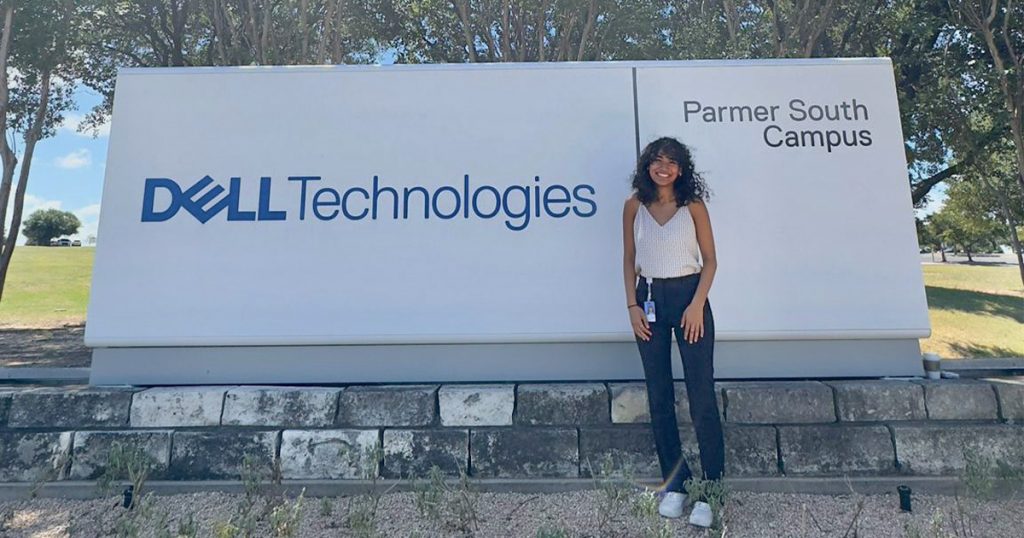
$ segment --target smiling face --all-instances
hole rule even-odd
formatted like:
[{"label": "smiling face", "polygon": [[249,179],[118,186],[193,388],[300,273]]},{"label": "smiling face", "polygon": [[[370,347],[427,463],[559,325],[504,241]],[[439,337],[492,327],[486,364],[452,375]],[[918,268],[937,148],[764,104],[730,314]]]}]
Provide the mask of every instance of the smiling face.
[{"label": "smiling face", "polygon": [[660,187],[669,186],[673,184],[680,174],[680,167],[678,162],[673,158],[660,153],[651,163],[648,169],[650,177],[655,184]]}]

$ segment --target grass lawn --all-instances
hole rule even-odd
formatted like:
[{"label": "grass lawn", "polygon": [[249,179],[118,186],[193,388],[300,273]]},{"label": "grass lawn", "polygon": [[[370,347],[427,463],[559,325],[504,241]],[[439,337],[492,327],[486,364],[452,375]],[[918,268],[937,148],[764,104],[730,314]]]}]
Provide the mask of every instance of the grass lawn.
[{"label": "grass lawn", "polygon": [[21,246],[15,248],[0,306],[0,327],[40,328],[83,323],[85,318],[95,249],[90,247],[29,247]]},{"label": "grass lawn", "polygon": [[1024,292],[1018,268],[1014,266],[972,266],[956,264],[922,265],[928,300],[932,337],[921,341],[922,351],[936,353],[945,358],[970,357],[1024,357]]},{"label": "grass lawn", "polygon": [[[1016,266],[973,266],[954,264],[922,265],[932,328],[932,337],[921,341],[922,351],[935,352],[945,358],[968,357],[1024,357],[1024,290]],[[18,247],[15,251],[0,307],[0,327],[38,328],[59,326],[68,323],[82,323],[85,318],[94,252],[94,248]]]}]

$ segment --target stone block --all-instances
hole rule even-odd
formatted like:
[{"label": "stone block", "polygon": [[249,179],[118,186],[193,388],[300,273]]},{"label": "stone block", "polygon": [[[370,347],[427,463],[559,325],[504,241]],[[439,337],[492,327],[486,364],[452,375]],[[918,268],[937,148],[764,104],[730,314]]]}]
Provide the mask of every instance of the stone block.
[{"label": "stone block", "polygon": [[[606,455],[610,456],[614,470],[631,469],[635,476],[661,477],[651,427],[625,426],[606,428],[580,428],[580,476],[591,476],[586,460],[589,456],[596,472],[600,472],[600,466]],[[727,476],[773,476],[779,474],[775,428],[770,426],[725,425],[723,431],[725,446],[725,471]],[[680,431],[680,440],[683,456],[696,476],[702,471],[695,431],[691,426],[681,426]]]},{"label": "stone block", "polygon": [[789,381],[787,382],[734,382],[721,384],[725,401],[727,421],[731,423],[752,424],[827,423],[836,421],[834,402],[832,389],[823,383],[812,381]]},{"label": "stone block", "polygon": [[70,461],[73,432],[28,433],[18,432],[1,432],[0,437],[0,482],[42,482],[63,479],[66,475],[67,467]]},{"label": "stone block", "polygon": [[578,436],[576,429],[534,428],[514,428],[510,429],[490,429],[470,430],[471,466],[475,477],[504,478],[569,477],[577,477],[579,472]]},{"label": "stone block", "polygon": [[285,430],[282,434],[280,458],[282,475],[287,479],[360,479],[371,478],[379,475],[379,431],[375,430]]},{"label": "stone block", "polygon": [[69,478],[75,480],[91,480],[99,478],[107,469],[111,451],[117,443],[129,449],[138,449],[150,459],[151,469],[149,479],[166,479],[170,460],[171,442],[171,430],[129,430],[127,431],[77,431],[74,437],[73,458]]},{"label": "stone block", "polygon": [[386,478],[421,479],[429,476],[432,466],[436,465],[447,476],[458,476],[462,473],[468,473],[469,449],[469,431],[464,429],[432,429],[428,430],[386,429],[383,433],[383,444],[384,452],[383,473]]},{"label": "stone block", "polygon": [[643,478],[661,478],[660,471],[653,434],[649,426],[623,426],[619,427],[608,427],[580,428],[580,477],[602,476],[619,476]]},{"label": "stone block", "polygon": [[441,387],[438,394],[441,424],[445,426],[511,426],[515,397],[513,384],[505,385],[446,385]]},{"label": "stone block", "polygon": [[998,399],[1000,411],[1000,415],[1002,419],[1015,422],[1024,421],[1024,382],[999,379],[1000,380],[991,380],[991,384],[995,388]]},{"label": "stone block", "polygon": [[931,423],[912,425],[893,424],[897,459],[902,472],[918,475],[956,475],[965,469],[965,453],[990,461],[1003,463],[1017,470],[1024,470],[1024,426],[997,424],[986,425],[944,424]]},{"label": "stone block", "polygon": [[868,381],[837,381],[827,383],[834,389],[839,420],[851,422],[923,420],[927,417],[924,401],[924,392],[920,384],[896,380],[872,380]]},{"label": "stone block", "polygon": [[132,400],[130,423],[132,427],[169,427],[216,426],[220,424],[226,387],[168,387],[164,388],[154,388],[135,393]]},{"label": "stone block", "polygon": [[609,383],[609,389],[611,401],[611,419],[613,424],[650,423],[649,407],[645,384],[641,383]]},{"label": "stone block", "polygon": [[[611,414],[613,423],[650,423],[650,416],[645,383],[611,383],[609,387],[611,395]],[[677,424],[691,424],[692,420],[690,415],[688,395],[685,382],[674,382]],[[716,403],[719,409],[720,417],[724,421],[724,401],[716,389]]]},{"label": "stone block", "polygon": [[917,382],[924,386],[926,406],[929,420],[998,420],[998,415],[995,391],[989,383],[976,380],[926,380]]},{"label": "stone block", "polygon": [[781,450],[784,470],[787,475],[828,475],[832,476],[848,474],[854,475],[889,474],[895,472],[895,455],[891,436],[887,427],[883,425],[815,425],[811,426],[779,426]]},{"label": "stone block", "polygon": [[172,437],[172,449],[169,475],[171,479],[188,479],[205,480],[218,479],[239,480],[243,473],[243,463],[248,455],[252,464],[250,471],[268,479],[273,472],[278,432],[271,431],[222,431],[175,431]]},{"label": "stone block", "polygon": [[373,427],[418,426],[429,426],[435,424],[437,413],[437,397],[438,385],[397,385],[395,386],[354,386],[346,388],[341,394],[336,424],[340,426]]},{"label": "stone block", "polygon": [[513,423],[520,425],[581,425],[608,424],[610,420],[608,393],[606,387],[600,383],[573,384],[565,383],[553,383],[549,384],[521,384],[517,387],[515,408]]},{"label": "stone block", "polygon": [[[680,424],[692,424],[688,394],[685,382],[675,382],[675,394],[677,422]],[[715,387],[716,404],[718,408],[720,420],[725,423],[724,400],[720,393],[720,384],[716,382]]]},{"label": "stone block", "polygon": [[0,391],[0,428],[6,427],[8,418],[10,405],[13,394],[12,392]]},{"label": "stone block", "polygon": [[11,395],[9,415],[7,424],[9,428],[72,428],[117,427],[127,426],[130,406],[133,391],[125,389],[83,388],[63,388],[41,388],[16,392]]},{"label": "stone block", "polygon": [[221,423],[225,425],[299,427],[323,427],[333,425],[340,389],[304,387],[240,387],[227,390],[224,399],[224,409]]},{"label": "stone block", "polygon": [[[725,456],[725,470],[726,476],[774,476],[779,474],[778,457],[776,446],[776,431],[774,427],[767,426],[734,425],[726,424],[724,428]],[[696,447],[696,437],[693,433],[692,446]],[[693,458],[697,458],[696,451]]]}]

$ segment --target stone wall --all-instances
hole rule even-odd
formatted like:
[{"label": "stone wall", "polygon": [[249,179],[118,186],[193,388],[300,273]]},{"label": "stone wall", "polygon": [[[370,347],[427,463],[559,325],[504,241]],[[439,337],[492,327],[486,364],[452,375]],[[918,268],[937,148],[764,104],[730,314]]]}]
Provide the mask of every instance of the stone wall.
[{"label": "stone wall", "polygon": [[[276,469],[284,479],[354,479],[373,471],[386,478],[423,477],[434,464],[450,476],[464,472],[479,478],[587,478],[606,461],[639,477],[658,476],[644,383],[606,383],[480,384],[308,387],[33,388],[0,390],[0,482],[94,479],[103,474],[111,447],[117,442],[144,450],[154,461],[153,480],[239,479],[246,456],[267,474]],[[724,421],[727,476],[783,476],[951,475],[963,468],[965,449],[1024,468],[1024,384],[968,380],[725,382],[718,384],[719,405]],[[700,468],[683,382],[676,383],[678,420],[684,449],[694,469]]]}]

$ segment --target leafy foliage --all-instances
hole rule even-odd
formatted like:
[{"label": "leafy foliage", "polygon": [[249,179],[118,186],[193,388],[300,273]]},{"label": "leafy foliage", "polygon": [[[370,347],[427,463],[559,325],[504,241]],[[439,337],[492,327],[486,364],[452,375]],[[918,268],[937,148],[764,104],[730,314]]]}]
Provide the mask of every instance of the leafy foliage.
[{"label": "leafy foliage", "polygon": [[25,222],[22,232],[28,239],[29,244],[42,246],[49,245],[50,239],[62,236],[76,234],[81,224],[79,220],[73,213],[56,209],[45,209],[35,211]]}]

